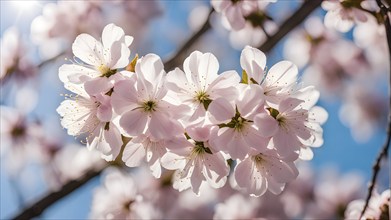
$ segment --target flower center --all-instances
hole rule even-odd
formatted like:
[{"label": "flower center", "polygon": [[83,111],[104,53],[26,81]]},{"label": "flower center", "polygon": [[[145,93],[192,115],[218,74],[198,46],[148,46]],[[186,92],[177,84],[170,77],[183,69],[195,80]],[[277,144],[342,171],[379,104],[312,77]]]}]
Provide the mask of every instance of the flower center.
[{"label": "flower center", "polygon": [[209,97],[209,95],[204,91],[199,91],[201,92],[197,92],[195,97],[196,101],[197,101],[202,104],[203,104],[205,109],[207,110],[207,109],[209,105],[212,101]]},{"label": "flower center", "polygon": [[207,153],[212,154],[211,150],[207,147],[205,147],[203,142],[197,142],[196,140],[195,145],[195,146],[192,151],[192,154],[197,155],[201,155],[205,153]]},{"label": "flower center", "polygon": [[253,157],[253,158],[256,163],[256,164],[260,164],[265,160],[262,158],[262,154],[259,154]]},{"label": "flower center", "polygon": [[151,112],[156,111],[157,104],[155,103],[157,102],[151,101],[146,101],[148,102],[144,102],[142,108],[143,108],[145,112]]},{"label": "flower center", "polygon": [[108,78],[113,75],[118,71],[114,69],[115,70],[112,70],[108,67],[105,65],[103,64],[98,67],[98,71],[102,72],[101,73],[101,77],[106,77]]},{"label": "flower center", "polygon": [[22,125],[16,125],[16,126],[12,128],[11,132],[11,136],[14,138],[19,138],[24,136],[26,132],[26,130],[24,126]]},{"label": "flower center", "polygon": [[353,7],[357,8],[361,8],[361,4],[362,0],[345,0],[339,3],[345,8],[353,8]]},{"label": "flower center", "polygon": [[253,27],[263,27],[265,21],[267,20],[271,20],[271,18],[265,13],[261,11],[255,11],[250,14],[246,16],[245,17],[246,21],[249,21]]}]

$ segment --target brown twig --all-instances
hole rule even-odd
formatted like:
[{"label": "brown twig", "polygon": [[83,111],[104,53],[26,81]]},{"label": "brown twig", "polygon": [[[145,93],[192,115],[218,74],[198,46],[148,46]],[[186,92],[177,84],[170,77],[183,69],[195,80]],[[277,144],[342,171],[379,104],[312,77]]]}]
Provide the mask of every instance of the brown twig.
[{"label": "brown twig", "polygon": [[201,28],[178,49],[174,56],[173,56],[164,63],[164,65],[167,71],[171,70],[183,62],[184,58],[183,58],[185,53],[199,38],[211,28],[210,22],[210,18],[212,14],[214,11],[213,7],[210,11],[208,16],[205,22]]},{"label": "brown twig", "polygon": [[257,49],[259,49],[264,52],[268,52],[285,36],[297,26],[303,22],[315,9],[319,7],[322,1],[323,0],[308,0],[303,3],[301,7],[281,24],[280,27],[276,33],[274,34]]},{"label": "brown twig", "polygon": [[[360,220],[365,213],[368,206],[373,193],[374,188],[376,184],[376,180],[381,167],[381,162],[383,158],[387,158],[391,139],[391,60],[389,64],[390,65],[389,88],[389,105],[388,122],[387,131],[386,136],[387,134],[386,140],[379,153],[373,166],[373,173],[370,184],[368,188],[368,194],[366,198],[364,206],[359,218]],[[390,18],[388,15],[388,10],[384,4],[379,0],[375,0],[380,8],[380,11],[384,19],[384,24],[386,32],[387,41],[388,45],[389,55],[391,58],[391,27]]]}]

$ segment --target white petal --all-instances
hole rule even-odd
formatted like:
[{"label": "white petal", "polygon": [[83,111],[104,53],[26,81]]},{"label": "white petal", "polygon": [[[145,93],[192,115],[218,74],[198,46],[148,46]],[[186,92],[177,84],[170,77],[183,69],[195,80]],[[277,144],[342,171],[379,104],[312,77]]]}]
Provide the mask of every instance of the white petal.
[{"label": "white petal", "polygon": [[246,46],[242,51],[240,58],[240,64],[243,69],[247,72],[249,80],[252,78],[257,82],[260,84],[264,76],[264,71],[266,64],[266,55],[261,51],[256,48],[250,47],[251,46]]},{"label": "white petal", "polygon": [[145,157],[146,153],[145,154],[145,149],[142,143],[134,142],[132,139],[125,147],[123,153],[122,159],[125,163],[127,166],[132,167],[140,166]]},{"label": "white petal", "polygon": [[208,108],[208,110],[212,117],[213,122],[220,123],[225,123],[230,121],[233,116],[234,118],[235,114],[235,110],[231,103],[230,103],[224,98],[219,98],[213,101],[212,101]]},{"label": "white petal", "polygon": [[73,44],[72,45],[72,50],[75,56],[82,60],[82,61],[86,63],[97,67],[101,65],[101,64],[105,64],[103,53],[103,45],[90,35],[86,34],[80,34],[75,40]]},{"label": "white petal", "polygon": [[148,115],[141,111],[142,110],[136,109],[138,110],[129,111],[123,114],[121,117],[119,122],[121,127],[126,131],[128,135],[133,136],[137,136],[143,133],[147,124],[148,120]]}]

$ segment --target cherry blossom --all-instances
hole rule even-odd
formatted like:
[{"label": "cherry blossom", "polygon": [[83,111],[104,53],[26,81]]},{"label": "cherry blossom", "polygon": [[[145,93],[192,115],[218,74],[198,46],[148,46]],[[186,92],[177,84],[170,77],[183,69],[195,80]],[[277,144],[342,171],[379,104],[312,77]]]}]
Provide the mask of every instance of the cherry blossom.
[{"label": "cherry blossom", "polygon": [[115,84],[114,91],[112,95],[112,103],[114,111],[120,116],[119,124],[126,133],[126,135],[134,137],[146,133],[150,134],[151,137],[158,140],[163,139],[168,139],[185,132],[181,125],[177,120],[181,118],[187,108],[183,105],[179,106],[175,105],[167,100],[167,89],[165,83],[166,76],[161,58],[154,54],[148,54],[137,61],[135,72],[130,77]]},{"label": "cherry blossom", "polygon": [[253,151],[245,158],[243,160],[239,160],[236,166],[233,174],[234,176],[234,185],[237,185],[241,189],[252,196],[256,196],[257,197],[263,195],[268,190],[274,194],[280,194],[284,188],[285,184],[295,179],[298,175],[298,171],[292,159],[291,158],[281,159],[280,157],[274,149],[268,149],[260,153]]},{"label": "cherry blossom", "polygon": [[168,140],[155,140],[145,135],[141,134],[130,141],[125,146],[122,158],[126,165],[130,167],[140,166],[142,161],[145,160],[149,166],[153,176],[157,178],[160,178],[162,171],[161,162],[161,158],[167,153],[167,149],[171,149],[172,148],[177,149],[187,145],[187,141],[184,135],[180,136],[174,137]]},{"label": "cherry blossom", "polygon": [[110,97],[106,95],[89,96],[83,89],[83,87],[75,87],[68,87],[71,91],[76,93],[76,96],[67,96],[70,97],[61,103],[57,110],[61,117],[61,125],[67,129],[68,134],[74,136],[87,135],[86,141],[88,149],[96,149],[101,152],[103,158],[107,160],[114,160],[119,153],[122,145],[122,141],[121,134],[119,130],[112,120],[113,116]]},{"label": "cherry blossom", "polygon": [[104,178],[104,185],[96,190],[93,196],[92,207],[90,215],[92,219],[151,219],[160,218],[160,213],[156,210],[152,204],[146,201],[143,201],[143,197],[138,193],[137,186],[133,178],[128,174],[123,173],[118,170],[111,170],[112,172],[106,174]]},{"label": "cherry blossom", "polygon": [[16,27],[10,27],[2,33],[1,44],[1,58],[0,81],[3,82],[7,78],[12,76],[19,80],[24,80],[27,78],[36,75],[37,69],[30,58],[26,54],[27,49],[26,42],[24,42],[21,35]]},{"label": "cherry blossom", "polygon": [[248,83],[260,84],[264,91],[265,99],[268,105],[273,106],[278,103],[282,100],[288,97],[297,90],[296,86],[298,70],[296,66],[292,63],[288,61],[281,61],[274,65],[266,72],[266,57],[264,53],[258,49],[247,46],[243,50],[241,54],[240,61],[241,66],[246,73],[248,78]]},{"label": "cherry blossom", "polygon": [[240,92],[240,96],[235,100],[235,104],[223,98],[218,98],[211,103],[209,107],[209,111],[212,122],[219,125],[220,129],[212,134],[213,138],[212,137],[211,145],[216,149],[218,149],[228,154],[233,159],[244,159],[252,148],[261,151],[265,150],[270,138],[266,136],[262,136],[253,121],[256,114],[260,112],[264,107],[263,90],[259,85],[252,85],[250,86],[242,86]]},{"label": "cherry blossom", "polygon": [[86,34],[80,34],[75,40],[72,46],[73,54],[85,64],[74,63],[76,64],[64,64],[59,69],[60,80],[65,83],[83,84],[88,94],[95,95],[104,92],[108,92],[113,86],[113,82],[116,76],[117,69],[126,67],[129,63],[130,52],[129,47],[133,40],[133,37],[125,35],[124,31],[119,27],[113,24],[109,24],[103,29],[102,36],[102,42],[98,41],[90,35]]},{"label": "cherry blossom", "polygon": [[206,111],[210,103],[217,98],[222,97],[229,99],[234,99],[237,95],[237,91],[233,88],[238,85],[239,85],[240,79],[239,75],[234,71],[227,71],[218,75],[219,64],[215,56],[209,53],[202,53],[198,51],[194,51],[184,62],[184,72],[177,68],[167,74],[167,87],[177,95],[181,102],[191,108],[189,115],[189,123],[201,117],[205,117]]},{"label": "cherry blossom", "polygon": [[0,121],[1,119],[0,128],[1,152],[1,156],[7,161],[7,165],[10,170],[15,171],[21,169],[26,162],[28,158],[36,158],[36,159],[40,157],[39,150],[40,143],[42,139],[43,135],[43,131],[41,126],[36,122],[32,122],[27,120],[27,116],[17,109],[9,107],[4,106],[0,106]]},{"label": "cherry blossom", "polygon": [[322,8],[328,11],[325,16],[324,21],[325,25],[329,28],[333,28],[341,32],[346,32],[350,30],[353,26],[355,22],[367,22],[367,14],[362,9],[361,3],[365,0],[328,0],[322,2]]},{"label": "cherry blossom", "polygon": [[211,186],[215,188],[219,188],[225,185],[229,172],[229,168],[224,155],[220,152],[213,151],[209,144],[210,134],[213,127],[207,126],[202,127],[198,127],[188,133],[190,137],[195,139],[188,141],[187,145],[183,145],[178,148],[171,148],[169,152],[161,159],[163,167],[172,170],[177,170],[174,176],[174,188],[180,191],[191,188],[195,194],[199,195],[201,183],[205,181]]},{"label": "cherry blossom", "polygon": [[364,206],[365,202],[364,200],[355,200],[349,203],[347,208],[345,212],[345,219],[358,219],[362,220],[369,219],[377,219],[381,220],[384,219],[388,219],[390,216],[389,212],[390,208],[390,189],[383,191],[380,195],[377,191],[377,189],[375,189],[373,195],[370,200],[367,208],[363,216],[362,215],[360,219],[360,216]]}]

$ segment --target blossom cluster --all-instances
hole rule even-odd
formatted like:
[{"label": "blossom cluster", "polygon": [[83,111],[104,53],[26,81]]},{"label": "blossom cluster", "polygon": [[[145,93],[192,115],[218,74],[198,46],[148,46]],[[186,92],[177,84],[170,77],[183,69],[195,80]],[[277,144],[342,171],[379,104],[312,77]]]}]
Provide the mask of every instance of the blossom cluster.
[{"label": "blossom cluster", "polygon": [[[71,64],[64,64],[59,69],[59,76],[66,89],[74,93],[61,103],[56,111],[62,116],[61,125],[67,129],[69,135],[86,137],[87,148],[99,150],[103,158],[109,161],[118,158],[123,144],[122,160],[129,167],[139,166],[145,161],[148,165],[153,176],[159,179],[162,175],[163,168],[176,171],[173,175],[173,187],[180,191],[190,188],[198,195],[201,183],[206,182],[213,188],[224,187],[232,165],[233,186],[252,196],[261,196],[268,190],[275,194],[280,194],[286,183],[296,179],[298,172],[295,163],[298,159],[309,160],[314,156],[310,147],[319,147],[323,143],[321,126],[327,118],[327,112],[322,108],[315,105],[319,97],[319,92],[311,86],[301,88],[297,82],[298,68],[290,61],[280,61],[267,70],[265,54],[255,48],[248,46],[243,49],[240,59],[240,64],[243,70],[242,77],[233,69],[219,74],[219,62],[213,54],[194,51],[185,59],[182,70],[178,68],[166,73],[160,57],[155,54],[148,54],[129,62],[130,52],[129,48],[134,38],[126,35],[121,28],[113,24],[109,24],[103,29],[101,42],[87,34],[80,34],[71,46],[76,60]],[[129,142],[123,142],[123,136],[132,138]]]}]

